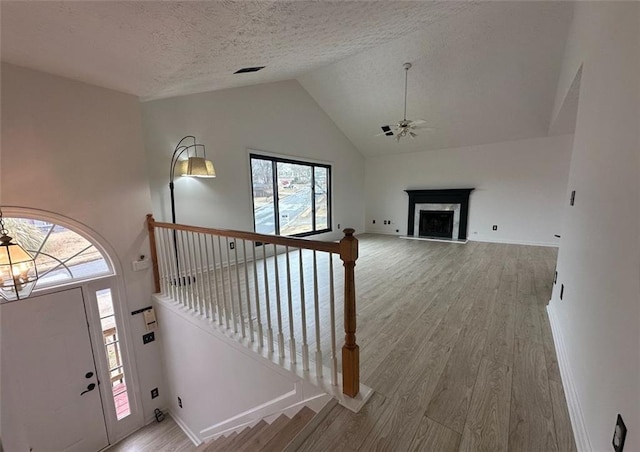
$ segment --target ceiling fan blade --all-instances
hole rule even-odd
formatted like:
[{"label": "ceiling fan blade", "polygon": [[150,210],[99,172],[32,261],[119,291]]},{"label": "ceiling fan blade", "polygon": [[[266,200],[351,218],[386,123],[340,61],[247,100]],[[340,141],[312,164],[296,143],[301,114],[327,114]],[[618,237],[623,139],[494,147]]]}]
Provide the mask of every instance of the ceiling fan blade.
[{"label": "ceiling fan blade", "polygon": [[416,134],[415,133],[410,131],[409,134],[412,139],[416,139],[414,138],[418,135]]},{"label": "ceiling fan blade", "polygon": [[421,119],[417,119],[419,120],[409,121],[412,125],[418,125],[425,124],[428,122],[426,121]]},{"label": "ceiling fan blade", "polygon": [[395,135],[391,132],[393,131],[387,131],[389,132],[384,132],[374,135],[375,137],[384,136],[390,136]]},{"label": "ceiling fan blade", "polygon": [[417,130],[422,130],[431,132],[432,131],[436,131],[437,129],[433,127],[425,126],[415,126],[411,128]]}]

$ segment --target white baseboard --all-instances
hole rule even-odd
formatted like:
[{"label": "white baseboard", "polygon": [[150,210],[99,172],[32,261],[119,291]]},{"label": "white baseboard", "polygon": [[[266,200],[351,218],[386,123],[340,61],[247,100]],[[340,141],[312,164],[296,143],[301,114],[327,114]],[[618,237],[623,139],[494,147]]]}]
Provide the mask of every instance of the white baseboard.
[{"label": "white baseboard", "polygon": [[564,339],[554,307],[554,302],[551,300],[547,307],[550,322],[559,366],[561,376],[576,444],[578,452],[589,452],[593,451],[589,438],[574,380]]},{"label": "white baseboard", "polygon": [[470,241],[483,242],[490,243],[511,244],[522,245],[537,246],[552,247],[556,248],[559,247],[559,242],[546,242],[532,241],[522,240],[500,239],[501,238],[495,239],[487,237],[477,236],[472,235],[467,238]]},{"label": "white baseboard", "polygon": [[185,421],[184,421],[174,412],[170,410],[169,414],[180,428],[182,429],[185,434],[192,442],[196,447],[203,443],[199,438],[188,426]]}]

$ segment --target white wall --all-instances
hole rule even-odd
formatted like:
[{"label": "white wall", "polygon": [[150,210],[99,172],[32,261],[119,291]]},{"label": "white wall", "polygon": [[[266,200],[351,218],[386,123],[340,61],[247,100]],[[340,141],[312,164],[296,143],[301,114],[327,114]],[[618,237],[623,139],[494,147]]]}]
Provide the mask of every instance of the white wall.
[{"label": "white wall", "polygon": [[[587,438],[578,438],[579,443],[590,444],[594,451],[612,450],[611,441],[617,414],[621,414],[629,430],[624,451],[640,451],[640,279],[639,206],[640,142],[638,132],[640,120],[640,33],[640,4],[607,2],[578,3],[575,7],[558,94],[560,104],[579,65],[583,63],[577,119],[568,187],[568,191],[576,190],[575,207],[566,206],[558,263],[558,283],[555,287],[550,305],[550,313],[563,339],[567,358],[565,364],[573,379],[569,380],[563,375],[565,387],[577,397],[568,404],[579,404]],[[581,429],[576,416],[572,416],[575,431],[580,435]],[[558,299],[561,283],[565,286],[563,300]]]},{"label": "white wall", "polygon": [[[289,372],[273,364],[229,338],[225,339],[223,333],[215,332],[207,320],[197,318],[174,305],[156,301],[159,329],[170,397],[170,409],[177,421],[197,440],[202,440],[211,435],[253,420],[254,423],[262,418],[291,406],[319,396],[326,397],[323,392]],[[179,396],[182,402],[182,408],[178,403]]]},{"label": "white wall", "polygon": [[[113,258],[119,262],[124,282],[122,297],[127,312],[150,304],[151,278],[149,271],[133,273],[130,263],[141,254],[149,254],[146,240],[145,215],[151,207],[142,137],[139,103],[136,97],[11,65],[2,64],[2,106],[0,184],[2,196],[0,204],[44,210],[68,217],[96,231],[115,251]],[[150,400],[150,389],[163,385],[159,349],[156,344],[142,346],[143,322],[139,317],[129,318],[134,345],[134,356],[140,383],[145,417],[151,416],[154,408],[163,404],[163,399]]]},{"label": "white wall", "polygon": [[[557,137],[541,138],[416,153],[404,153],[366,158],[366,231],[373,232],[407,235],[408,196],[403,190],[416,189],[475,188],[471,195],[469,210],[468,238],[472,240],[530,244],[553,245],[557,243],[554,234],[561,234],[561,221],[571,154],[572,135]],[[384,220],[392,220],[392,225],[384,226]],[[491,230],[494,224],[499,226],[497,231]]]},{"label": "white wall", "polygon": [[194,135],[206,148],[207,156],[215,163],[217,179],[199,179],[177,178],[175,186],[177,219],[179,223],[211,227],[245,230],[253,230],[251,191],[248,149],[280,154],[332,164],[333,190],[333,234],[314,236],[319,239],[339,238],[337,224],[362,231],[364,215],[363,197],[364,163],[362,156],[301,86],[297,81],[286,81],[198,94],[142,103],[143,121],[154,214],[158,220],[170,220],[170,210],[168,184],[171,154],[179,140],[186,135]]}]

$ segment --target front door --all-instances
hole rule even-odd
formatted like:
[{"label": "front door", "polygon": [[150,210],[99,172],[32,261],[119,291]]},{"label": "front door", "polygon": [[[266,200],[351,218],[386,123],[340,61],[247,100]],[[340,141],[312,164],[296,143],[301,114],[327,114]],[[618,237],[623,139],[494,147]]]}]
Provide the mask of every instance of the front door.
[{"label": "front door", "polygon": [[0,306],[0,329],[2,404],[1,432],[4,449],[8,451],[70,451],[95,452],[107,446],[108,442],[102,405],[90,339],[82,292],[80,287],[56,293],[34,297]]}]

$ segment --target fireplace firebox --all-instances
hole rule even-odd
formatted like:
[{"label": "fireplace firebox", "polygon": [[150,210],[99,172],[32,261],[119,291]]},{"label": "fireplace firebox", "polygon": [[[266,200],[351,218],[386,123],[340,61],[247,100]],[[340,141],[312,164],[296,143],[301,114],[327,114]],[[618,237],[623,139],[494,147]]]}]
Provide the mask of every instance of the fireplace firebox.
[{"label": "fireplace firebox", "polygon": [[419,236],[445,238],[452,238],[454,222],[454,211],[424,210],[420,210],[419,223]]}]

